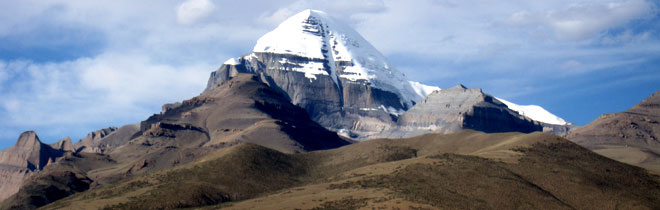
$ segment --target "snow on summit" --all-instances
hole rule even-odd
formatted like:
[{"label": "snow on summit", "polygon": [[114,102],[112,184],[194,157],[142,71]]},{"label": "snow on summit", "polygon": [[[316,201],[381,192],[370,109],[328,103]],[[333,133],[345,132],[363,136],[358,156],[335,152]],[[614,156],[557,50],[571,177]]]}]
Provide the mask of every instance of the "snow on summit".
[{"label": "snow on summit", "polygon": [[[302,68],[295,70],[304,72],[307,78],[317,78],[314,76],[320,74],[332,76],[336,81],[340,78],[352,81],[369,81],[371,86],[396,93],[402,96],[402,102],[407,103],[419,100],[425,96],[418,93],[401,72],[391,67],[386,58],[357,32],[345,24],[324,12],[307,9],[287,19],[276,28],[259,39],[253,49],[254,53],[266,53],[287,54],[316,59],[322,59],[336,65],[331,65],[328,74],[315,68],[313,62]],[[349,65],[341,65],[342,69],[337,67],[342,63]]]},{"label": "snow on summit", "polygon": [[[330,76],[337,83],[342,79],[354,82],[365,81],[371,86],[395,93],[400,96],[403,103],[411,105],[425,97],[432,92],[441,88],[426,85],[416,82],[407,80],[404,74],[391,67],[386,58],[357,32],[347,25],[325,13],[321,11],[307,9],[287,19],[274,29],[263,36],[259,39],[253,49],[253,53],[268,53],[294,55],[310,59],[309,63],[297,64],[301,66],[290,70],[302,72],[312,81],[319,76]],[[567,125],[566,121],[552,114],[541,107],[533,105],[523,106],[499,99],[511,109],[534,120],[546,123],[560,125]],[[328,65],[329,69],[326,68],[323,62],[336,65]],[[278,62],[285,63],[290,61],[284,59]]]}]

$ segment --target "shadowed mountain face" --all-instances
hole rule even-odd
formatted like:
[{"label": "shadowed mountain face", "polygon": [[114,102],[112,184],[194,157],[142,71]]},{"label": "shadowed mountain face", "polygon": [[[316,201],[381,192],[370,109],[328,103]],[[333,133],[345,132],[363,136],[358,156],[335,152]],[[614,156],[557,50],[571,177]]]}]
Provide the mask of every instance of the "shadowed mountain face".
[{"label": "shadowed mountain face", "polygon": [[660,173],[660,90],[648,98],[626,111],[619,113],[604,114],[589,124],[575,130],[570,133],[567,138],[602,155],[627,163],[644,167],[657,173]]},{"label": "shadowed mountain face", "polygon": [[[37,207],[63,197],[58,197],[58,193],[64,195],[72,194],[93,187],[111,184],[132,177],[147,174],[197,161],[201,158],[219,149],[243,143],[254,143],[286,153],[295,153],[339,147],[351,143],[311,121],[304,110],[290,103],[283,94],[268,87],[252,75],[237,75],[235,79],[222,84],[215,89],[173,107],[142,122],[134,138],[120,146],[109,150],[102,154],[78,153],[70,153],[54,164],[48,166],[45,170],[38,173],[22,187],[18,193],[5,201],[5,207]],[[19,142],[20,148],[37,147],[30,135],[26,134]],[[97,142],[113,143],[107,140],[122,129],[106,133],[101,139],[89,138]],[[32,162],[41,168],[45,162]],[[93,145],[101,145],[95,143],[89,148],[104,148]],[[41,194],[47,192],[57,192],[53,194]],[[52,185],[47,184],[52,181]]]},{"label": "shadowed mountain face", "polygon": [[649,175],[645,170],[605,158],[557,136],[540,133],[527,134],[513,133],[487,134],[471,131],[445,135],[431,134],[405,139],[375,139],[335,149],[297,154],[287,154],[253,144],[243,144],[215,151],[191,164],[104,186],[71,196],[44,207],[46,209],[76,208],[151,209],[165,209],[194,207],[240,209],[314,209],[400,208],[405,209],[421,208],[432,209],[548,209],[652,209],[660,205],[660,177]]},{"label": "shadowed mountain face", "polygon": [[41,142],[35,132],[31,131],[28,131],[21,134],[17,141],[16,145],[1,151],[0,152],[0,200],[4,200],[6,198],[17,192],[19,188],[27,178],[31,176],[35,172],[44,169],[44,167],[54,161],[58,157],[62,156],[64,151],[52,148],[52,147]]},{"label": "shadowed mountain face", "polygon": [[259,144],[287,153],[292,153],[333,148],[349,144],[334,133],[328,131],[310,119],[305,110],[291,104],[283,93],[269,87],[260,81],[258,77],[248,74],[241,74],[234,79],[221,84],[218,88],[214,89],[174,107],[170,107],[166,112],[153,116],[141,123],[141,131],[145,137],[153,138],[166,137],[176,137],[176,132],[183,131],[202,134],[205,139],[201,147],[216,147],[244,142]]}]

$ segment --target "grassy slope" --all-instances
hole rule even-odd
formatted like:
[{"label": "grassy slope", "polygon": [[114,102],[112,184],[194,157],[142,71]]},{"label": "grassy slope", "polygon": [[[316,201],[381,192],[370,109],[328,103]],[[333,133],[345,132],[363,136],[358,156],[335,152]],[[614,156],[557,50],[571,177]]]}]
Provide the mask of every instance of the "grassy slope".
[{"label": "grassy slope", "polygon": [[660,206],[660,184],[657,176],[650,175],[643,169],[623,164],[603,157],[556,136],[541,133],[525,134],[514,133],[492,134],[467,131],[456,134],[446,135],[427,135],[406,139],[395,140],[387,139],[373,140],[330,150],[298,154],[285,154],[253,144],[244,144],[218,151],[192,164],[81,193],[48,205],[45,209],[76,207],[83,208],[153,209],[194,207],[247,209],[252,208],[283,209],[349,209],[387,207],[431,209],[436,208],[517,209],[652,209]]}]

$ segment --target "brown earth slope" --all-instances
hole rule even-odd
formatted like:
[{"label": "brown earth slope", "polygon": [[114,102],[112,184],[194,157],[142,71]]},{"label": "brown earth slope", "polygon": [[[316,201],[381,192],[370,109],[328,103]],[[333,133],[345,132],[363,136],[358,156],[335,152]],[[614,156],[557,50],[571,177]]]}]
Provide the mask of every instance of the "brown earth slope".
[{"label": "brown earth slope", "polygon": [[626,111],[619,113],[604,114],[589,124],[574,130],[566,137],[569,139],[604,156],[623,162],[646,168],[656,173],[660,174],[660,90],[648,98]]},{"label": "brown earth slope", "polygon": [[[276,91],[259,81],[252,75],[239,75],[232,80],[222,84],[215,89],[187,101],[160,114],[155,115],[142,122],[136,136],[123,144],[119,143],[106,153],[101,154],[79,153],[71,154],[51,165],[47,169],[32,177],[32,181],[25,184],[17,195],[9,198],[3,203],[4,207],[14,207],[18,208],[35,207],[54,201],[54,197],[49,197],[42,194],[50,180],[58,180],[51,178],[67,175],[51,185],[66,195],[87,189],[83,188],[67,188],[68,184],[57,183],[77,183],[89,179],[89,187],[94,188],[162,170],[184,165],[194,162],[219,149],[247,142],[257,144],[286,153],[294,153],[339,147],[350,143],[312,121],[304,110],[291,104],[282,93]],[[122,129],[110,133],[99,141],[106,140]],[[34,199],[36,196],[48,199]]]},{"label": "brown earth slope", "polygon": [[542,133],[523,134],[517,133],[486,134],[469,130],[454,134],[443,135],[431,134],[405,139],[377,139],[346,146],[336,149],[296,154],[286,154],[254,144],[242,144],[213,152],[195,163],[124,181],[77,194],[48,205],[43,209],[79,208],[84,209],[167,209],[192,207],[242,209],[436,209],[657,209],[660,204],[660,181],[658,176],[651,175],[643,169],[618,162],[601,156],[560,137]]}]

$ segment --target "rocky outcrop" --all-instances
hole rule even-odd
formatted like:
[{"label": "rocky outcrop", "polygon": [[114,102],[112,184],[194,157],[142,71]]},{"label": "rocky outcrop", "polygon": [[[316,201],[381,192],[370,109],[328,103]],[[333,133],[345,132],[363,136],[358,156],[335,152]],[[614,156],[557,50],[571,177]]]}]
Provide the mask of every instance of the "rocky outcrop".
[{"label": "rocky outcrop", "polygon": [[42,143],[34,131],[28,131],[21,134],[16,144],[13,146],[4,150],[0,151],[0,181],[0,200],[2,200],[17,192],[24,180],[32,175],[36,171],[42,170],[47,165],[53,162],[57,158],[62,156],[64,152],[58,149],[54,149],[50,146]]},{"label": "rocky outcrop", "polygon": [[481,89],[469,89],[460,84],[454,87],[435,91],[422,100],[411,109],[403,114],[397,122],[398,128],[383,134],[386,137],[406,137],[418,135],[426,133],[453,133],[465,129],[471,129],[489,133],[498,132],[510,132],[514,131],[527,133],[542,130],[542,126],[537,122],[520,115],[516,112],[511,110],[504,104],[488,94],[483,93]]},{"label": "rocky outcrop", "polygon": [[109,127],[107,128],[101,129],[90,133],[84,138],[75,143],[74,146],[76,148],[76,152],[98,153],[102,153],[102,149],[98,146],[101,144],[102,139],[109,135],[118,129],[119,128],[113,127]]},{"label": "rocky outcrop", "polygon": [[139,122],[135,124],[131,124],[125,125],[119,128],[114,127],[110,127],[89,133],[86,137],[78,141],[74,146],[77,152],[98,153],[104,154],[108,153],[117,148],[127,143],[132,139],[140,135],[140,127]]},{"label": "rocky outcrop", "polygon": [[602,115],[592,122],[584,126],[571,131],[567,137],[571,140],[585,147],[593,150],[611,158],[650,169],[654,170],[660,173],[660,90],[645,100],[624,112],[606,114]]},{"label": "rocky outcrop", "polygon": [[61,156],[62,152],[54,149],[48,145],[42,143],[34,131],[28,131],[21,134],[15,146],[6,149],[0,152],[0,164],[25,168],[32,170],[40,170],[56,157]]},{"label": "rocky outcrop", "polygon": [[106,154],[123,145],[129,142],[130,140],[139,136],[140,127],[138,122],[134,124],[124,125],[100,140],[96,146],[101,153]]},{"label": "rocky outcrop", "polygon": [[49,145],[54,149],[59,150],[67,152],[74,152],[75,150],[75,149],[70,138],[71,137],[67,137],[63,139],[62,139],[59,141]]},{"label": "rocky outcrop", "polygon": [[573,130],[580,127],[581,126],[574,125],[573,123],[569,123],[562,125],[552,124],[540,122],[543,128],[543,132],[550,133],[558,136],[565,137]]}]

